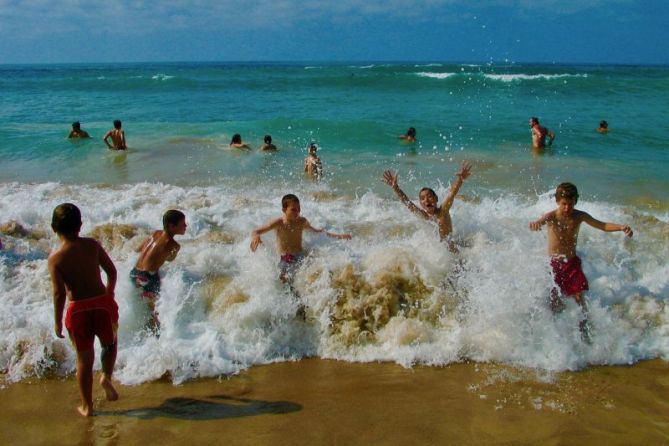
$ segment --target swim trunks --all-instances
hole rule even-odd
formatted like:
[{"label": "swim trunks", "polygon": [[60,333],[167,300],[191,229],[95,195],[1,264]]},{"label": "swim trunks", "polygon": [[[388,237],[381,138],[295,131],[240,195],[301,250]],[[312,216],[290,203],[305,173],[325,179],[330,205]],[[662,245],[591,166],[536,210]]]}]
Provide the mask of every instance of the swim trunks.
[{"label": "swim trunks", "polygon": [[72,301],[68,305],[65,317],[65,325],[69,333],[70,337],[78,352],[89,350],[93,348],[95,335],[99,338],[101,345],[108,346],[115,343],[118,324],[118,307],[114,299],[113,294],[107,294],[96,297],[82,300]]},{"label": "swim trunks", "polygon": [[160,290],[161,282],[159,273],[139,270],[137,268],[133,268],[130,272],[130,279],[136,287],[142,290],[142,297],[148,299],[155,299]]},{"label": "swim trunks", "polygon": [[291,279],[295,274],[301,265],[304,258],[304,254],[283,254],[280,258],[279,267],[281,272],[281,276],[286,279]]},{"label": "swim trunks", "polygon": [[565,256],[551,257],[551,265],[553,272],[553,277],[555,282],[559,287],[561,291],[564,295],[573,295],[589,289],[588,281],[582,270],[581,264],[581,260],[577,255],[568,260]]}]

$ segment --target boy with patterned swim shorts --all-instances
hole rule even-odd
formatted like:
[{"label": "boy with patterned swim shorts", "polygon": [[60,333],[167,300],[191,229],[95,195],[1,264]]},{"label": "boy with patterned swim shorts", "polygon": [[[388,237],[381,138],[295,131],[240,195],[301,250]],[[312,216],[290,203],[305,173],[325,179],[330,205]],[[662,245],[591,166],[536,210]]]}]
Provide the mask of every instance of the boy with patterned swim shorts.
[{"label": "boy with patterned swim shorts", "polygon": [[[584,318],[580,323],[579,327],[585,339],[589,339],[587,313],[587,307],[582,293],[588,289],[588,282],[581,268],[581,260],[576,254],[576,246],[580,224],[584,222],[593,227],[606,232],[623,231],[627,237],[632,237],[633,231],[629,226],[602,222],[594,218],[587,213],[574,208],[578,198],[578,192],[576,186],[570,183],[561,183],[556,190],[555,197],[558,208],[549,212],[537,220],[529,223],[529,228],[534,231],[539,231],[544,224],[548,229],[548,252],[551,257],[551,264],[554,280],[563,295],[571,297],[582,307]],[[563,304],[556,289],[551,292],[551,307],[554,312],[560,311]]]},{"label": "boy with patterned swim shorts", "polygon": [[187,227],[185,214],[177,210],[168,210],[163,216],[163,230],[155,231],[139,248],[140,255],[135,266],[130,273],[130,278],[135,287],[141,290],[141,295],[146,301],[151,312],[151,319],[148,325],[155,330],[160,326],[155,308],[155,301],[160,291],[160,281],[159,268],[167,261],[174,261],[180,249],[180,245],[174,240],[174,235],[184,235]]},{"label": "boy with patterned swim shorts", "polygon": [[289,193],[282,198],[282,216],[271,221],[266,225],[252,231],[252,235],[250,248],[254,253],[262,241],[260,236],[268,231],[275,230],[276,234],[277,247],[280,257],[280,279],[283,283],[290,284],[304,257],[302,242],[302,234],[305,229],[317,233],[323,233],[329,237],[340,239],[351,239],[351,234],[336,234],[312,227],[305,217],[300,216],[300,203],[298,197]]},{"label": "boy with patterned swim shorts", "polygon": [[[61,241],[60,247],[49,255],[48,267],[53,287],[55,330],[57,336],[63,339],[62,328],[63,314],[66,297],[70,300],[65,317],[65,325],[77,352],[77,369],[76,376],[83,403],[77,409],[82,416],[93,416],[92,385],[93,381],[94,341],[95,335],[99,338],[102,349],[101,358],[103,374],[99,382],[105,391],[107,400],[112,401],[118,399],[118,395],[112,383],[112,375],[116,359],[117,347],[118,307],[114,299],[114,292],[116,281],[116,268],[102,246],[95,239],[79,237],[79,232],[82,224],[80,210],[72,203],[64,203],[54,208],[51,225]],[[107,283],[105,287],[100,276],[100,267],[106,273]]]}]

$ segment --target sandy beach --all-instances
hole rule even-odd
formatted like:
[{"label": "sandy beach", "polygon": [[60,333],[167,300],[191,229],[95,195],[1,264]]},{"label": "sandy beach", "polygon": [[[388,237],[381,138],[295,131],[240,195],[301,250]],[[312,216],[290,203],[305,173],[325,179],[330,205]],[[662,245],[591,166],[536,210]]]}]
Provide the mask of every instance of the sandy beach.
[{"label": "sandy beach", "polygon": [[566,445],[570,444],[645,445],[669,444],[669,367],[665,361],[653,360],[630,366],[593,367],[583,371],[547,374],[534,370],[489,364],[456,364],[446,367],[418,367],[407,369],[393,364],[377,363],[366,364],[310,359],[301,361],[259,366],[229,378],[199,380],[176,386],[166,381],[130,386],[117,385],[122,399],[112,403],[104,401],[101,388],[95,387],[97,416],[87,419],[77,416],[78,393],[73,379],[46,379],[3,385],[0,394],[4,405],[0,425],[0,443],[7,445],[58,444],[132,445],[137,444],[207,444],[213,441],[230,444],[332,444],[336,445],[405,444],[519,444]]}]

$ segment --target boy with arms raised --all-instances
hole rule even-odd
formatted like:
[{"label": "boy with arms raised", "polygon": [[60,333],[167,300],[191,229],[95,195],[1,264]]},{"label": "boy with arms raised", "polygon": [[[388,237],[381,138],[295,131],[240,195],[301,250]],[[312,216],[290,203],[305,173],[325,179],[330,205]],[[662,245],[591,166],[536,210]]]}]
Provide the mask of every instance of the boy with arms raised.
[{"label": "boy with arms raised", "polygon": [[260,235],[272,230],[276,230],[277,249],[280,256],[280,280],[284,283],[290,284],[294,275],[304,258],[304,251],[302,245],[302,234],[305,229],[317,233],[323,233],[329,237],[340,239],[351,239],[351,234],[339,234],[328,232],[323,229],[317,229],[312,227],[305,217],[300,216],[300,203],[298,197],[290,193],[282,198],[282,216],[257,229],[253,230],[250,247],[253,253],[262,242]]},{"label": "boy with arms raised", "polygon": [[155,307],[155,302],[160,290],[160,281],[159,268],[167,261],[174,261],[180,249],[180,245],[174,240],[174,235],[184,235],[187,227],[185,214],[177,210],[168,210],[163,216],[163,230],[155,231],[139,248],[140,255],[135,266],[130,273],[130,279],[136,287],[141,290],[142,296],[149,306],[152,316],[149,326],[154,330],[159,327],[159,322]]},{"label": "boy with arms raised", "polygon": [[437,223],[439,230],[440,241],[445,241],[452,231],[452,223],[449,211],[460,188],[471,173],[471,164],[464,162],[456,174],[456,179],[441,206],[437,206],[438,202],[438,195],[430,188],[424,187],[419,193],[420,204],[422,209],[418,208],[399,187],[398,182],[398,174],[393,175],[391,171],[387,170],[384,172],[383,181],[391,187],[401,201],[408,207],[411,212],[423,218]]},{"label": "boy with arms raised", "polygon": [[[114,299],[114,291],[117,277],[115,266],[101,245],[95,239],[79,237],[79,232],[82,224],[80,210],[72,203],[64,203],[54,208],[51,225],[61,241],[60,247],[49,255],[48,266],[53,288],[55,331],[58,337],[63,338],[62,327],[64,306],[67,294],[70,300],[65,317],[65,325],[77,352],[77,368],[76,377],[83,403],[77,409],[82,416],[93,416],[92,385],[93,381],[94,341],[95,335],[99,338],[102,349],[101,358],[103,374],[100,381],[109,402],[118,399],[118,395],[112,383],[112,377],[117,351],[118,307]],[[100,276],[100,267],[106,273],[107,283],[105,287]]]},{"label": "boy with arms raised", "polygon": [[[632,237],[633,231],[629,226],[599,221],[585,212],[575,209],[578,198],[578,192],[576,186],[571,183],[562,183],[556,188],[555,198],[558,208],[549,212],[537,220],[529,223],[529,228],[534,231],[539,231],[545,224],[548,229],[548,253],[551,258],[551,265],[555,281],[563,295],[573,298],[581,307],[585,318],[580,322],[579,327],[585,341],[589,340],[589,331],[587,315],[587,307],[582,293],[590,288],[581,267],[581,260],[576,254],[576,248],[578,233],[581,223],[585,223],[597,229],[608,232],[623,231],[627,237]],[[551,307],[554,312],[560,311],[563,305],[555,288],[551,293]]]}]

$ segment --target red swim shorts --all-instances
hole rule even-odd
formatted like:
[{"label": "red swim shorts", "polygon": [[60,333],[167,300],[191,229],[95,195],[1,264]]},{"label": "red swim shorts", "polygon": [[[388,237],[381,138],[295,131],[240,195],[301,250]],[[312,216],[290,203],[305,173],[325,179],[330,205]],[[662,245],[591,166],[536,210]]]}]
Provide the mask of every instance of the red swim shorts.
[{"label": "red swim shorts", "polygon": [[577,255],[569,259],[562,257],[552,257],[551,264],[554,280],[564,295],[573,295],[589,289],[588,281],[582,270],[581,264],[581,260]]},{"label": "red swim shorts", "polygon": [[92,350],[95,336],[99,338],[102,345],[110,345],[116,343],[116,335],[118,324],[118,307],[114,299],[113,295],[102,295],[97,297],[75,301],[70,301],[67,310],[65,318],[65,325],[70,335],[72,341],[78,351]]}]

